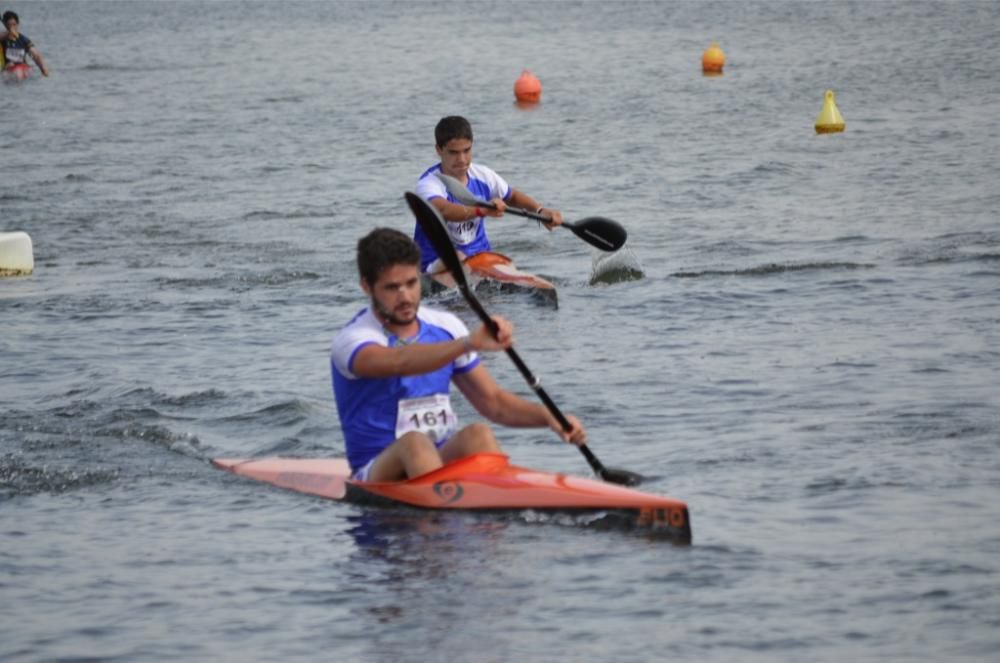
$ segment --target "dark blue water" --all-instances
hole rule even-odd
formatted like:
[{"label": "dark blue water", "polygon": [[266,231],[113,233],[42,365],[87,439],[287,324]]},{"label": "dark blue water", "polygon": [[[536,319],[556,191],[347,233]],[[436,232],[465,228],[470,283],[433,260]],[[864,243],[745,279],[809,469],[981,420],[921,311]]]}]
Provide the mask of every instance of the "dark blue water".
[{"label": "dark blue water", "polygon": [[[512,660],[994,660],[1000,647],[1000,535],[994,503],[1000,493],[1000,201],[996,110],[1000,105],[1000,5],[991,2],[899,3],[22,2],[12,4],[54,75],[0,88],[4,169],[0,182],[0,231],[26,230],[35,242],[35,274],[0,280],[0,653],[4,660],[437,659]],[[452,112],[473,120],[478,159],[568,217],[615,217],[631,232],[626,251],[602,263],[572,234],[512,217],[490,225],[495,247],[558,284],[558,310],[517,295],[485,294],[486,307],[515,321],[518,350],[562,409],[580,416],[602,461],[649,475],[644,489],[686,500],[696,539],[690,548],[529,513],[503,518],[366,509],[279,491],[210,468],[212,456],[336,456],[344,450],[329,387],[327,349],[334,332],[364,303],[352,261],[355,241],[376,224],[412,229],[402,195],[434,160],[432,126]],[[543,431],[504,431],[503,444],[518,464],[587,475],[584,459]],[[512,86],[524,67],[542,79],[542,103],[531,111],[513,105]],[[830,88],[848,125],[844,134],[817,136],[812,128]],[[725,75],[703,78],[699,57],[712,40],[727,52]],[[529,396],[513,366],[500,354],[487,365],[501,384]],[[459,298],[446,296],[439,304],[473,319]]]}]

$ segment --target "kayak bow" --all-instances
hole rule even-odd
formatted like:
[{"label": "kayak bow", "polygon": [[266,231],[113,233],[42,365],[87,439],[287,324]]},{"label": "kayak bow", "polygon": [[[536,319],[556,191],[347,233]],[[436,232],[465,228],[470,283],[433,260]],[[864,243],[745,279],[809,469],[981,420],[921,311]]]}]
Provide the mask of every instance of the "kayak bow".
[{"label": "kayak bow", "polygon": [[590,479],[535,470],[510,464],[507,455],[483,453],[462,458],[432,472],[405,481],[377,483],[352,480],[346,459],[233,458],[212,460],[215,466],[246,477],[295,491],[358,504],[405,505],[428,509],[461,509],[503,511],[527,510],[573,513],[600,513],[631,528],[654,532],[679,543],[691,543],[691,531],[687,505],[682,501]]}]

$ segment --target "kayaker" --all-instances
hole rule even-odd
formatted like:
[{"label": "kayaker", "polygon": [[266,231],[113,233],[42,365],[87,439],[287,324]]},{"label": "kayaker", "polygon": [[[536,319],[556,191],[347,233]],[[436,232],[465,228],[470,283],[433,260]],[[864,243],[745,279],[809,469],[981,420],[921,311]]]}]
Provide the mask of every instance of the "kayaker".
[{"label": "kayaker", "polygon": [[[462,116],[449,116],[441,119],[435,127],[436,151],[441,161],[429,168],[419,177],[415,192],[436,207],[446,221],[449,234],[457,250],[466,257],[491,249],[484,222],[486,216],[502,217],[508,205],[540,213],[550,220],[544,225],[550,230],[562,224],[562,216],[559,210],[544,208],[532,197],[521,191],[510,187],[506,181],[490,168],[472,161],[473,134],[471,124]],[[463,205],[450,196],[445,186],[435,174],[440,172],[460,180],[479,199],[492,202],[497,209],[488,209]],[[433,265],[438,255],[418,224],[413,235],[422,253],[421,269],[425,272],[440,271]]]},{"label": "kayaker", "polygon": [[43,75],[48,77],[50,72],[38,50],[27,36],[19,32],[19,17],[14,11],[5,11],[2,16],[2,21],[6,31],[0,34],[0,46],[3,50],[4,58],[4,69],[10,69],[16,65],[27,64],[27,56],[30,55],[39,67]]},{"label": "kayaker", "polygon": [[481,363],[477,353],[502,351],[512,345],[512,324],[496,316],[500,331],[497,339],[481,324],[473,333],[452,313],[421,306],[420,251],[414,241],[396,229],[378,228],[361,239],[356,250],[361,287],[370,299],[370,305],[359,312],[334,338],[330,355],[333,389],[352,473],[359,480],[390,481],[422,475],[448,462],[475,453],[501,451],[491,427],[479,422],[459,428],[450,399],[450,383],[454,383],[477,411],[492,422],[511,427],[550,427],[569,443],[582,444],[586,433],[577,418],[568,416],[573,429],[567,434],[544,406],[526,400],[500,387]]}]

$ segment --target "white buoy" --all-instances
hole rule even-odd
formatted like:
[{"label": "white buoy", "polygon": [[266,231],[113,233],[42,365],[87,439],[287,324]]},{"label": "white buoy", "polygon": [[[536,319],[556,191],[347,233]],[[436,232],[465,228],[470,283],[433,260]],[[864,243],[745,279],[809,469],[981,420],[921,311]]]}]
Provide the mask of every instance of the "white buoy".
[{"label": "white buoy", "polygon": [[33,250],[31,238],[26,232],[0,232],[0,277],[26,275],[32,273],[34,266]]}]

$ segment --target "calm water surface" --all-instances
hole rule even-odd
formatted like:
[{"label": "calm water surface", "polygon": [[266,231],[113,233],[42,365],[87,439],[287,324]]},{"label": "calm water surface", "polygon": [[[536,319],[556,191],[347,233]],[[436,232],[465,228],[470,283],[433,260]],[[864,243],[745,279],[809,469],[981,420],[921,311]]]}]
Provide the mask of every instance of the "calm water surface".
[{"label": "calm water surface", "polygon": [[[4,110],[0,229],[30,232],[35,244],[36,273],[0,283],[0,660],[204,660],[418,660],[995,660],[1000,650],[1000,389],[1000,175],[996,112],[1000,105],[1000,4],[992,2],[492,3],[9,2],[53,70],[52,78],[0,86]],[[515,218],[490,223],[495,246],[559,285],[558,310],[516,295],[488,294],[484,304],[516,322],[518,350],[564,409],[582,417],[602,461],[649,475],[644,488],[686,500],[696,540],[689,548],[528,513],[500,518],[364,509],[269,488],[211,469],[212,456],[343,454],[327,366],[328,341],[363,302],[352,260],[356,239],[375,225],[413,228],[401,195],[434,160],[432,129],[439,117],[455,112],[473,120],[478,158],[568,217],[611,216],[631,232],[626,250],[601,264],[577,238]],[[586,475],[583,458],[542,431],[511,431],[503,443],[519,464]],[[826,89],[835,90],[847,131],[818,137],[812,129]],[[524,67],[543,80],[542,104],[530,111],[513,105],[512,85]],[[724,77],[704,78],[700,54],[715,39],[728,55]],[[498,355],[488,367],[510,389],[528,394],[514,368]],[[473,319],[459,298],[447,295],[438,304]],[[637,278],[590,281],[612,266]]]}]

